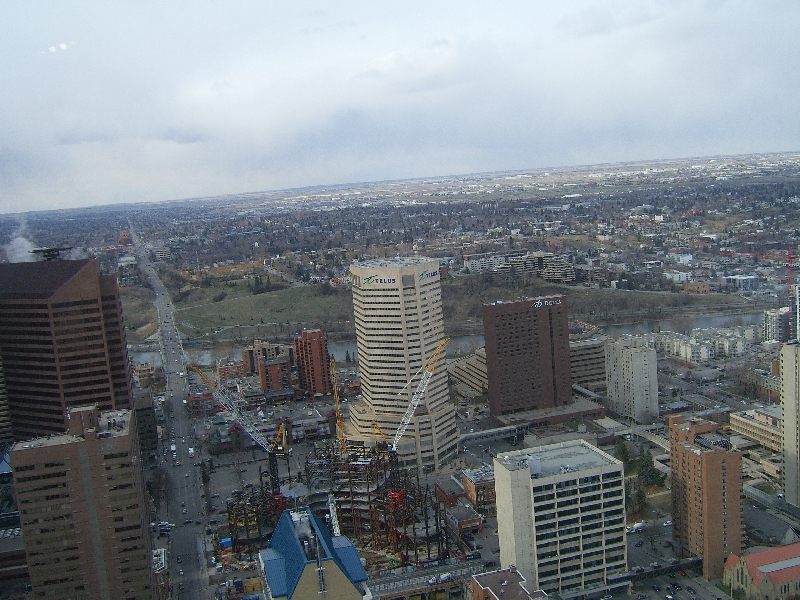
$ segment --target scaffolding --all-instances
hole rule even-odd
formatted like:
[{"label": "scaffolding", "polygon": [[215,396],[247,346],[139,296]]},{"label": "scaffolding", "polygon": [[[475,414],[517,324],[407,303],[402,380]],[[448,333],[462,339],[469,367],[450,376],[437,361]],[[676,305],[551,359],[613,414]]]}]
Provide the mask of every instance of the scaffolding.
[{"label": "scaffolding", "polygon": [[243,492],[235,490],[231,498],[226,499],[226,509],[232,546],[234,553],[246,552],[251,560],[268,541],[281,514],[288,506],[284,497],[280,494],[275,494],[263,484],[258,488],[254,487],[247,489]]},{"label": "scaffolding", "polygon": [[340,452],[332,442],[315,444],[313,452],[307,456],[305,467],[308,490],[307,503],[318,514],[328,516],[331,494],[335,500],[341,534],[349,537],[357,546],[396,556],[401,564],[447,558],[449,553],[445,531],[444,508],[429,488],[420,487],[418,476],[412,478],[405,472],[399,473],[398,482],[391,482],[391,466],[387,453],[371,448],[349,444],[346,452]]}]

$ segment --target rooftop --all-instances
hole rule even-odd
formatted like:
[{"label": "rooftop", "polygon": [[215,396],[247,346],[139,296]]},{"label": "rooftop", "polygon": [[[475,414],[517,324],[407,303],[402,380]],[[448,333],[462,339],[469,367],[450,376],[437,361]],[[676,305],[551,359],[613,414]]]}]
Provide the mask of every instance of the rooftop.
[{"label": "rooftop", "polygon": [[412,266],[432,262],[436,262],[438,267],[438,261],[435,259],[424,257],[416,257],[408,256],[406,257],[397,257],[390,259],[372,259],[361,262],[353,262],[351,266],[354,266],[360,268],[380,268],[393,267]]},{"label": "rooftop", "polygon": [[47,299],[89,264],[94,262],[94,259],[73,260],[59,260],[40,262],[6,263],[0,263],[0,299],[10,300],[27,298],[38,299]]},{"label": "rooftop", "polygon": [[573,440],[555,444],[498,454],[494,461],[495,469],[502,468],[511,471],[522,469],[530,469],[531,475],[540,478],[569,473],[578,472],[605,466],[621,466],[621,462],[583,440]]}]

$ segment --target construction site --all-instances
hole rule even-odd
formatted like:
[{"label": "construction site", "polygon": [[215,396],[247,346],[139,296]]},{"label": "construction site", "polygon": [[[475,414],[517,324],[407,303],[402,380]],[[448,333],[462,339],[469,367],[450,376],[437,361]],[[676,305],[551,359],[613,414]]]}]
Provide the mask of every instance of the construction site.
[{"label": "construction site", "polygon": [[[268,470],[259,473],[259,485],[241,491],[235,490],[225,503],[232,553],[251,559],[267,544],[281,514],[286,508],[300,504],[309,506],[319,517],[328,523],[333,534],[347,536],[361,552],[369,569],[376,570],[405,566],[435,564],[450,557],[443,504],[429,487],[420,485],[419,477],[399,468],[396,447],[421,399],[439,358],[443,342],[438,350],[419,370],[420,378],[405,416],[390,444],[376,423],[373,446],[348,443],[344,435],[334,363],[332,366],[337,428],[335,439],[316,442],[305,460],[305,469],[293,477],[288,471],[289,457],[291,453],[285,428],[281,425],[273,441],[265,440],[254,421],[240,411],[236,397],[221,387],[216,390],[216,399],[268,454]],[[280,459],[287,459],[287,477],[282,478],[278,468]],[[214,385],[198,369],[194,369],[208,385]],[[294,490],[291,500],[283,494],[290,488]]]}]

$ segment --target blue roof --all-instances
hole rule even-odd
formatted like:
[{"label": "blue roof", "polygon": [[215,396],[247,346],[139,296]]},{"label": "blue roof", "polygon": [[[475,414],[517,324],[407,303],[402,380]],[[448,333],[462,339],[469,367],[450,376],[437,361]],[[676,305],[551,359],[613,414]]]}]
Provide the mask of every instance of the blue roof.
[{"label": "blue roof", "polygon": [[10,458],[8,453],[4,453],[0,459],[0,474],[11,473],[12,469],[10,465]]},{"label": "blue roof", "polygon": [[[289,509],[283,512],[277,524],[268,548],[260,552],[260,556],[271,592],[274,597],[286,596],[291,599],[306,565],[316,561],[307,559],[301,542],[298,537],[292,518],[293,511]],[[333,561],[354,585],[368,579],[355,547],[350,540],[343,536],[332,537],[328,529],[309,507],[302,507],[298,511],[308,515],[308,523],[313,530],[319,544],[323,561]]]}]

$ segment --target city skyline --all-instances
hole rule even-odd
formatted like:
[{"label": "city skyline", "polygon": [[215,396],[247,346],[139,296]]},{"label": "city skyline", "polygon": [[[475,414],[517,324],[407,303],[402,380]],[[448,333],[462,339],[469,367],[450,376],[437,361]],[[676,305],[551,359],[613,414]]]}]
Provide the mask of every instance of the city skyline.
[{"label": "city skyline", "polygon": [[510,3],[502,11],[484,4],[379,6],[310,4],[285,9],[244,2],[222,9],[214,5],[98,7],[90,3],[61,6],[9,5],[0,8],[2,51],[11,58],[2,68],[5,94],[0,94],[0,173],[1,213],[210,196],[311,186],[665,158],[793,150],[798,140],[796,78],[791,76],[798,43],[791,29],[800,8],[787,2],[766,5],[621,3],[615,5]]}]

